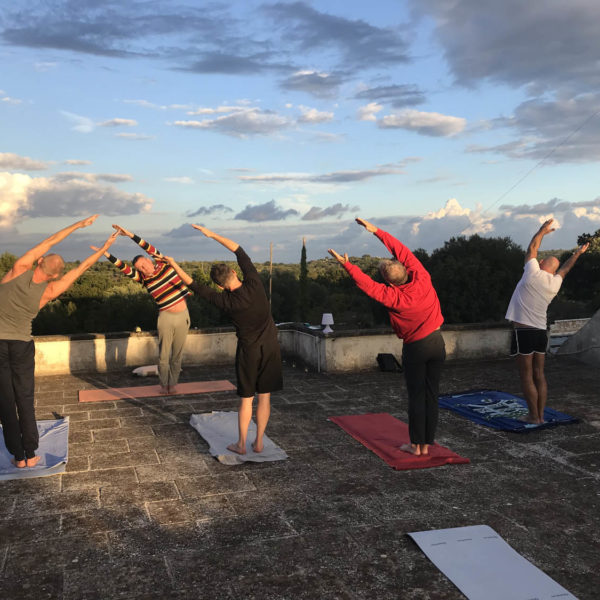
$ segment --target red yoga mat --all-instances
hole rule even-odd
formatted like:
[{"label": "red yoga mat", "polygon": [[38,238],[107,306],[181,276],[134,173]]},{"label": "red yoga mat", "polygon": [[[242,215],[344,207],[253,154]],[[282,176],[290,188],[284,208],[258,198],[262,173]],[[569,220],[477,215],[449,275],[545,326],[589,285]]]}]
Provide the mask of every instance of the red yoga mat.
[{"label": "red yoga mat", "polygon": [[[119,388],[110,388],[79,391],[79,402],[91,402],[150,397],[167,396],[161,393],[159,384],[150,386],[142,386]],[[236,388],[232,383],[226,380],[212,380],[214,381],[192,382],[181,383],[177,384],[175,395],[204,393],[235,390]]]},{"label": "red yoga mat", "polygon": [[415,456],[399,449],[402,444],[410,443],[408,428],[406,424],[387,413],[367,414],[329,417],[329,420],[337,424],[353,437],[381,458],[396,470],[405,470],[435,467],[447,464],[469,464],[469,460],[436,443],[429,447],[429,454],[425,456]]}]

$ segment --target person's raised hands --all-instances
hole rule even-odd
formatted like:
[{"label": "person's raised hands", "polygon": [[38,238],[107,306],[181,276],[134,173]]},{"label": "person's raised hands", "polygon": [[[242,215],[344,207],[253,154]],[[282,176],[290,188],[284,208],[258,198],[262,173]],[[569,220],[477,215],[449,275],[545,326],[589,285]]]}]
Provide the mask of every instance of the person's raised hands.
[{"label": "person's raised hands", "polygon": [[334,250],[332,249],[328,249],[329,254],[335,258],[341,265],[343,265],[348,262],[348,255],[346,252],[343,256],[338,253]]},{"label": "person's raised hands", "polygon": [[367,231],[372,233],[376,232],[378,228],[374,225],[364,219],[360,218],[356,218],[355,221],[360,225],[364,227]]}]

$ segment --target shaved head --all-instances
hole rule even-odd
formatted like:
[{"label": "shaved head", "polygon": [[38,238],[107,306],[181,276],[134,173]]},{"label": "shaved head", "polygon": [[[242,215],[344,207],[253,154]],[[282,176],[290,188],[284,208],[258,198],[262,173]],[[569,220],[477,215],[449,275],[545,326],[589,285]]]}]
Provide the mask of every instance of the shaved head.
[{"label": "shaved head", "polygon": [[40,267],[45,274],[53,277],[57,277],[61,275],[64,269],[65,264],[63,259],[60,255],[56,254],[48,254],[42,258],[40,264],[39,262]]},{"label": "shaved head", "polygon": [[550,256],[540,261],[540,269],[550,273],[555,274],[560,264],[559,260],[555,256]]}]

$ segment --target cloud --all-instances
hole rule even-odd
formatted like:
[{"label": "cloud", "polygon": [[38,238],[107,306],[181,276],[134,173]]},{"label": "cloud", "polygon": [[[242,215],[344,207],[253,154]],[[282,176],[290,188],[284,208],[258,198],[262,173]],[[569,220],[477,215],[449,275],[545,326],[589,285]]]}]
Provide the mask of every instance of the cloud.
[{"label": "cloud", "polygon": [[294,216],[298,215],[298,211],[291,209],[286,210],[276,205],[275,200],[259,205],[247,205],[246,208],[236,215],[235,215],[234,219],[239,220],[243,220],[255,222],[272,221],[270,220],[277,221],[283,220],[290,216]]},{"label": "cloud", "polygon": [[187,185],[194,184],[195,182],[193,179],[187,176],[182,176],[178,177],[167,177],[163,178],[165,182],[166,181],[169,182],[182,184]]},{"label": "cloud", "polygon": [[444,49],[444,55],[452,72],[459,83],[471,86],[488,79],[515,87],[530,85],[543,89],[556,89],[568,87],[578,92],[594,90],[600,86],[600,70],[597,65],[600,54],[600,13],[596,0],[574,0],[570,3],[559,0],[548,0],[544,2],[523,2],[519,0],[507,0],[500,2],[493,0],[411,0],[414,9],[433,18],[435,25],[435,35]]},{"label": "cloud", "polygon": [[377,120],[375,115],[383,109],[383,106],[375,102],[372,102],[367,105],[358,109],[357,114],[358,120],[369,121],[375,121]]},{"label": "cloud", "polygon": [[299,71],[291,75],[281,82],[282,89],[294,91],[300,91],[308,93],[319,98],[331,98],[337,95],[339,87],[343,82],[339,76],[307,70],[308,71]]},{"label": "cloud", "polygon": [[369,105],[373,104],[377,105],[377,102],[384,102],[390,104],[395,108],[401,108],[421,104],[425,102],[425,95],[416,85],[389,85],[363,89],[353,97],[359,100],[369,100],[374,101]]},{"label": "cloud", "polygon": [[350,71],[359,68],[370,68],[374,65],[397,65],[409,62],[407,39],[402,38],[397,27],[378,27],[358,19],[354,20],[319,11],[303,2],[278,2],[264,7],[264,12],[272,18],[274,30],[280,32],[281,40],[286,40],[303,56],[314,53],[321,55],[325,53],[334,55],[340,68]]},{"label": "cloud", "polygon": [[493,120],[493,126],[497,128],[506,128],[511,132],[516,132],[517,138],[507,143],[493,146],[470,146],[466,149],[470,152],[491,152],[505,155],[511,158],[541,160],[547,163],[576,163],[595,162],[600,160],[600,146],[597,141],[600,136],[600,93],[595,92],[565,99],[560,98],[551,100],[534,99],[523,102],[515,110],[512,117]]},{"label": "cloud", "polygon": [[439,137],[447,137],[455,135],[463,131],[466,125],[466,121],[464,118],[454,117],[432,112],[424,112],[408,109],[398,113],[385,116],[377,121],[377,126],[384,129],[391,128],[398,128],[416,132],[423,135]]},{"label": "cloud", "polygon": [[132,133],[119,133],[114,136],[123,139],[135,141],[141,141],[150,140],[154,139],[154,136],[144,134]]},{"label": "cloud", "polygon": [[380,165],[372,169],[337,171],[323,174],[295,173],[271,173],[255,175],[241,175],[237,178],[244,183],[279,183],[292,182],[321,183],[325,184],[363,181],[374,177],[386,175],[403,174],[405,161],[393,164],[384,165]]},{"label": "cloud", "polygon": [[322,123],[332,121],[334,117],[334,112],[318,111],[317,109],[308,107],[306,106],[300,105],[299,108],[302,114],[298,119],[298,123]]},{"label": "cloud", "polygon": [[58,62],[39,61],[34,63],[34,68],[39,72],[46,72],[54,69],[58,66]]},{"label": "cloud", "polygon": [[34,171],[44,170],[48,169],[51,163],[20,156],[13,153],[0,153],[0,169]]},{"label": "cloud", "polygon": [[198,237],[200,240],[203,236],[197,230],[193,228],[191,223],[186,223],[163,234],[165,237],[178,239],[183,238],[194,237]]},{"label": "cloud", "polygon": [[125,193],[112,186],[101,185],[96,179],[109,179],[113,177],[109,174],[92,176],[87,173],[77,178],[75,174],[63,174],[59,176],[47,178],[33,178],[24,174],[0,173],[0,228],[9,229],[26,218],[67,216],[72,217],[84,216],[98,212],[111,216],[137,214],[150,210],[153,200],[139,193]]},{"label": "cloud", "polygon": [[57,182],[66,182],[76,180],[87,181],[85,182],[95,183],[99,181],[103,181],[111,183],[118,183],[132,181],[133,177],[128,174],[118,174],[102,173],[98,174],[75,172],[63,172],[54,176],[53,180]]},{"label": "cloud", "polygon": [[22,103],[23,101],[19,99],[4,95],[3,97],[0,93],[0,102],[2,102],[6,104],[17,105]]},{"label": "cloud", "polygon": [[207,207],[203,206],[198,209],[194,211],[190,211],[185,215],[189,217],[200,216],[208,216],[216,213],[223,212],[233,212],[232,209],[222,204],[212,205],[213,206]]},{"label": "cloud", "polygon": [[67,111],[61,110],[60,113],[69,120],[72,124],[72,130],[82,133],[88,133],[92,132],[95,128],[95,124],[93,120],[87,117],[75,114]]},{"label": "cloud", "polygon": [[302,221],[314,221],[323,219],[327,217],[334,216],[339,219],[343,215],[348,212],[356,212],[360,210],[359,206],[342,205],[340,202],[327,208],[321,208],[314,206],[302,217]]},{"label": "cloud", "polygon": [[283,63],[273,62],[274,53],[262,51],[254,55],[245,56],[240,54],[224,53],[220,51],[214,52],[205,52],[199,60],[196,60],[180,69],[197,73],[208,74],[249,75],[259,74],[266,71],[281,71],[290,70],[290,65]]},{"label": "cloud", "polygon": [[192,115],[211,115],[216,114],[231,113],[239,111],[243,111],[247,110],[247,106],[235,105],[230,106],[226,105],[222,105],[215,108],[205,107],[199,107],[195,109],[189,110],[187,114]]},{"label": "cloud", "polygon": [[137,126],[138,122],[132,119],[118,118],[114,118],[97,124],[102,127],[118,127],[122,126],[129,127]]},{"label": "cloud", "polygon": [[287,118],[270,111],[264,111],[257,108],[241,109],[231,114],[201,121],[194,120],[173,122],[175,126],[186,128],[211,130],[235,137],[244,138],[250,136],[263,135],[268,136],[290,127],[295,123]]},{"label": "cloud", "polygon": [[92,162],[88,160],[76,159],[68,159],[63,162],[66,164],[74,166],[79,165],[88,165],[92,164]]}]

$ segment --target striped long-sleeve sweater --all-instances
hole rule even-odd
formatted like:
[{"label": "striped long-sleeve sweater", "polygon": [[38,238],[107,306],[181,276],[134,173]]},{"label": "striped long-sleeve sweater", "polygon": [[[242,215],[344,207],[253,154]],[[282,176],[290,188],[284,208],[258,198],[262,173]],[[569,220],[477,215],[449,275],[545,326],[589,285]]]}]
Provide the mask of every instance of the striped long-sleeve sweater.
[{"label": "striped long-sleeve sweater", "polygon": [[188,288],[170,265],[164,261],[162,254],[153,246],[135,234],[131,237],[138,245],[156,260],[156,266],[153,274],[147,277],[135,268],[131,267],[110,253],[108,258],[123,274],[144,286],[150,293],[156,302],[160,311],[168,309],[181,302],[191,293]]}]

